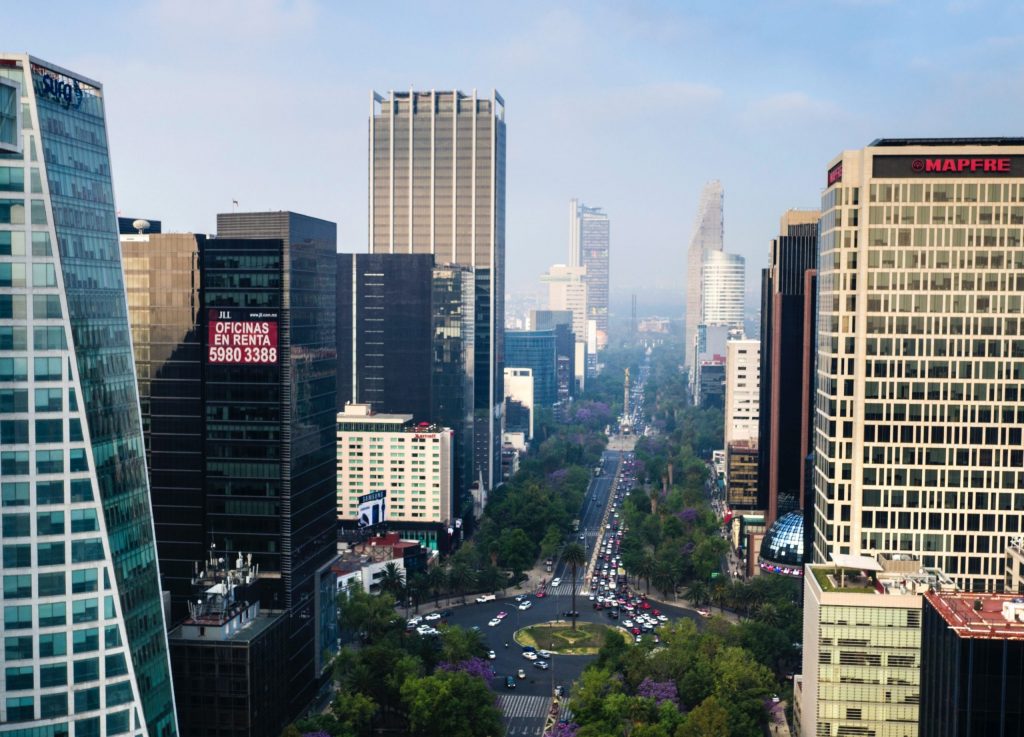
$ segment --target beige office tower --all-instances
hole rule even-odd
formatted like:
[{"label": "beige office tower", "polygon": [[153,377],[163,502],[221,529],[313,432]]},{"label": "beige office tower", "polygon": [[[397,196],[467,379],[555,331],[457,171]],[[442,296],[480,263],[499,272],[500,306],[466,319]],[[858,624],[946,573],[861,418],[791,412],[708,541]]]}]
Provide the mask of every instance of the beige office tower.
[{"label": "beige office tower", "polygon": [[829,164],[820,227],[813,481],[815,492],[813,562],[827,562],[831,553],[899,552],[919,555],[925,567],[936,566],[968,591],[1003,590],[1007,541],[1020,534],[1024,507],[1024,449],[1022,445],[1024,365],[1024,244],[1024,139],[882,139],[861,150],[846,151]]},{"label": "beige office tower", "polygon": [[703,270],[707,252],[723,251],[723,190],[720,181],[714,180],[707,183],[702,191],[687,256],[687,270],[686,311],[684,327],[684,364],[693,367],[697,356],[696,346],[698,327],[703,317]]},{"label": "beige office tower", "polygon": [[386,96],[372,93],[369,135],[369,249],[371,253],[433,253],[437,265],[456,264],[473,268],[476,285],[474,440],[474,477],[478,485],[478,502],[500,482],[501,412],[503,401],[505,217],[505,147],[506,133],[504,100],[496,90],[486,97],[454,91],[409,91],[392,91]]},{"label": "beige office tower", "polygon": [[572,312],[572,330],[577,339],[585,340],[587,335],[588,307],[588,290],[586,280],[586,268],[579,266],[567,266],[563,264],[555,264],[549,268],[548,272],[541,276],[541,281],[548,285],[548,310]]}]

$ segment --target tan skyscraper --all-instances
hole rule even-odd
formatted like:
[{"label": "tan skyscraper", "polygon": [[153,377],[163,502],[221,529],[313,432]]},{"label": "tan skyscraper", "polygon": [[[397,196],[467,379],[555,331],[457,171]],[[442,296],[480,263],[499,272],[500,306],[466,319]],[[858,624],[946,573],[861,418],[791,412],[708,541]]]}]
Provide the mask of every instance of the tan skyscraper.
[{"label": "tan skyscraper", "polygon": [[412,91],[373,95],[369,137],[370,156],[369,239],[371,253],[433,253],[437,265],[458,264],[474,268],[476,287],[474,475],[485,492],[500,482],[501,410],[503,399],[505,215],[505,141],[504,100],[496,90],[488,98],[456,91]]},{"label": "tan skyscraper", "polygon": [[820,225],[817,334],[818,347],[814,429],[814,562],[827,562],[831,553],[901,552],[919,555],[924,567],[939,567],[966,590],[1001,590],[1004,585],[1006,546],[1024,525],[1024,241],[1024,139],[884,139],[836,157],[828,168]]}]

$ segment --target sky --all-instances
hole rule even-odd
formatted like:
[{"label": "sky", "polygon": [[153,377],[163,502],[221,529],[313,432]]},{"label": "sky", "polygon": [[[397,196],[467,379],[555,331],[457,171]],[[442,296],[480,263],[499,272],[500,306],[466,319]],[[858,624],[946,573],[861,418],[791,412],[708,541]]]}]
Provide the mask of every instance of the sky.
[{"label": "sky", "polygon": [[1022,2],[969,0],[742,0],[697,2],[516,0],[512,2],[335,2],[328,0],[54,0],[3,4],[0,48],[28,52],[104,83],[116,202],[124,215],[162,220],[167,231],[215,232],[215,216],[239,201],[239,211],[289,209],[338,222],[339,251],[365,252],[367,235],[367,131],[371,91],[423,89],[499,90],[507,103],[507,287],[511,293],[539,290],[538,277],[550,264],[567,260],[569,198],[604,208],[611,218],[613,299],[683,298],[685,256],[701,187],[708,179],[721,179],[725,192],[725,249],[746,257],[748,303],[757,304],[760,271],[784,210],[817,207],[830,158],[880,137],[1021,136],[1024,101]]}]

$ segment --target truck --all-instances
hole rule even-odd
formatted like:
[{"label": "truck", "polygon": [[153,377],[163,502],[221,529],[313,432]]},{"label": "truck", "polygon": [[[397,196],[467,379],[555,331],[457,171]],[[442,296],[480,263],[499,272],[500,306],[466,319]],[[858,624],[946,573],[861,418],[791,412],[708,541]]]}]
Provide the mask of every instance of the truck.
[{"label": "truck", "polygon": [[553,570],[553,559],[549,558],[545,560],[545,568],[546,572],[551,573]]}]

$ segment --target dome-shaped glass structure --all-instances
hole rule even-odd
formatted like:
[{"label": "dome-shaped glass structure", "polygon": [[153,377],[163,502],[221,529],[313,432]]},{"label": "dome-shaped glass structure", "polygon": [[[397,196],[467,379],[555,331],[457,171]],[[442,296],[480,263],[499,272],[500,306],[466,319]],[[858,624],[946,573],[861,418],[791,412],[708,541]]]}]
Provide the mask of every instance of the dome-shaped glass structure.
[{"label": "dome-shaped glass structure", "polygon": [[802,511],[792,511],[777,519],[762,539],[758,561],[763,572],[798,577],[803,575],[804,549],[803,543],[804,527],[804,520]]}]

